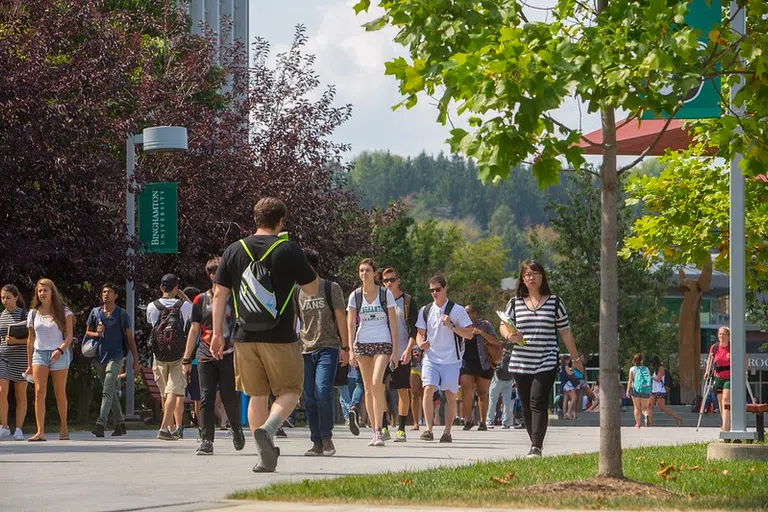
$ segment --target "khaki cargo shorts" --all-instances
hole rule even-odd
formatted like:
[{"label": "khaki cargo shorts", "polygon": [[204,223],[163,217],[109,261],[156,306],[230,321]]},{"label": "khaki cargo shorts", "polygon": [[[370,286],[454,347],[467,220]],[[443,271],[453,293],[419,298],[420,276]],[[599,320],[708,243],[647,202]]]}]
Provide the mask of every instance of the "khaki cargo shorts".
[{"label": "khaki cargo shorts", "polygon": [[171,394],[185,396],[187,382],[183,374],[181,360],[168,362],[160,361],[154,358],[152,368],[154,377],[159,389],[163,395]]},{"label": "khaki cargo shorts", "polygon": [[236,342],[234,354],[235,376],[236,389],[251,397],[268,396],[271,392],[276,396],[293,393],[301,394],[303,388],[304,370],[304,363],[299,342],[283,343],[248,342]]}]

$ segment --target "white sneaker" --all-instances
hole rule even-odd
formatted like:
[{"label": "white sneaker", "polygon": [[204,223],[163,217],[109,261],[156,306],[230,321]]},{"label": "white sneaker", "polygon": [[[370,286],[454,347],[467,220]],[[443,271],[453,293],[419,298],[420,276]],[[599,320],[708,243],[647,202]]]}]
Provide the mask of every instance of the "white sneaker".
[{"label": "white sneaker", "polygon": [[385,446],[385,442],[381,434],[377,432],[375,435],[373,445],[374,446],[378,447]]},{"label": "white sneaker", "polygon": [[3,440],[7,438],[11,437],[11,432],[9,428],[9,427],[4,426],[0,426],[0,440]]},{"label": "white sneaker", "polygon": [[20,428],[16,428],[14,435],[14,439],[17,441],[23,441],[25,438],[23,433],[21,429]]}]

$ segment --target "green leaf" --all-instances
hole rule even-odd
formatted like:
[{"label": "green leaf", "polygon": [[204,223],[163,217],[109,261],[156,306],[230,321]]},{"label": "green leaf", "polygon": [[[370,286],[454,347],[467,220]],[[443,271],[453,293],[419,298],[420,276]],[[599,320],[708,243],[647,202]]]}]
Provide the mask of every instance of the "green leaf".
[{"label": "green leaf", "polygon": [[359,13],[365,11],[367,12],[370,6],[370,0],[360,0],[358,3],[353,6],[356,15],[361,14]]}]

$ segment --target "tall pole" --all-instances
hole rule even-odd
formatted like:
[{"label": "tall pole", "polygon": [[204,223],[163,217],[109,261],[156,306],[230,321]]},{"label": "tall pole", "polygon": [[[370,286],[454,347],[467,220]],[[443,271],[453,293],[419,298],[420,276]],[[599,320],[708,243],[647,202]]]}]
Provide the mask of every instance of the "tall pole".
[{"label": "tall pole", "polygon": [[[126,142],[126,223],[128,247],[126,253],[126,308],[132,329],[136,334],[135,317],[135,305],[133,271],[133,259],[134,255],[133,244],[136,236],[135,213],[134,175],[135,169],[135,147],[137,136],[130,135]],[[126,418],[132,420],[135,416],[135,406],[134,401],[135,395],[132,353],[129,351],[126,364]]]},{"label": "tall pole", "polygon": [[[755,433],[746,431],[746,369],[745,365],[746,353],[746,336],[745,313],[746,294],[745,285],[745,252],[745,178],[740,167],[743,155],[738,153],[733,155],[730,168],[730,277],[730,324],[731,336],[730,340],[731,370],[731,427],[729,432],[721,432],[720,437],[724,439],[755,439]],[[746,8],[740,8],[736,0],[732,0],[730,6],[731,30],[740,36],[746,32]],[[743,87],[745,82],[744,75],[739,75],[739,81],[732,86],[730,93],[731,110],[739,117],[744,116],[744,107],[736,105],[736,96]]]}]

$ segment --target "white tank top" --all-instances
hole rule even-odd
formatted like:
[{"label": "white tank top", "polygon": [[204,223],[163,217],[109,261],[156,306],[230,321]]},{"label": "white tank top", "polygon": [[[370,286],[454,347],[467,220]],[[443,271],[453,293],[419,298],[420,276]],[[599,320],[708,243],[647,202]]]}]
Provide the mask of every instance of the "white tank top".
[{"label": "white tank top", "polygon": [[658,374],[654,372],[653,376],[652,385],[652,393],[666,393],[666,390],[664,386],[664,383],[656,380],[654,380],[658,378]]}]

